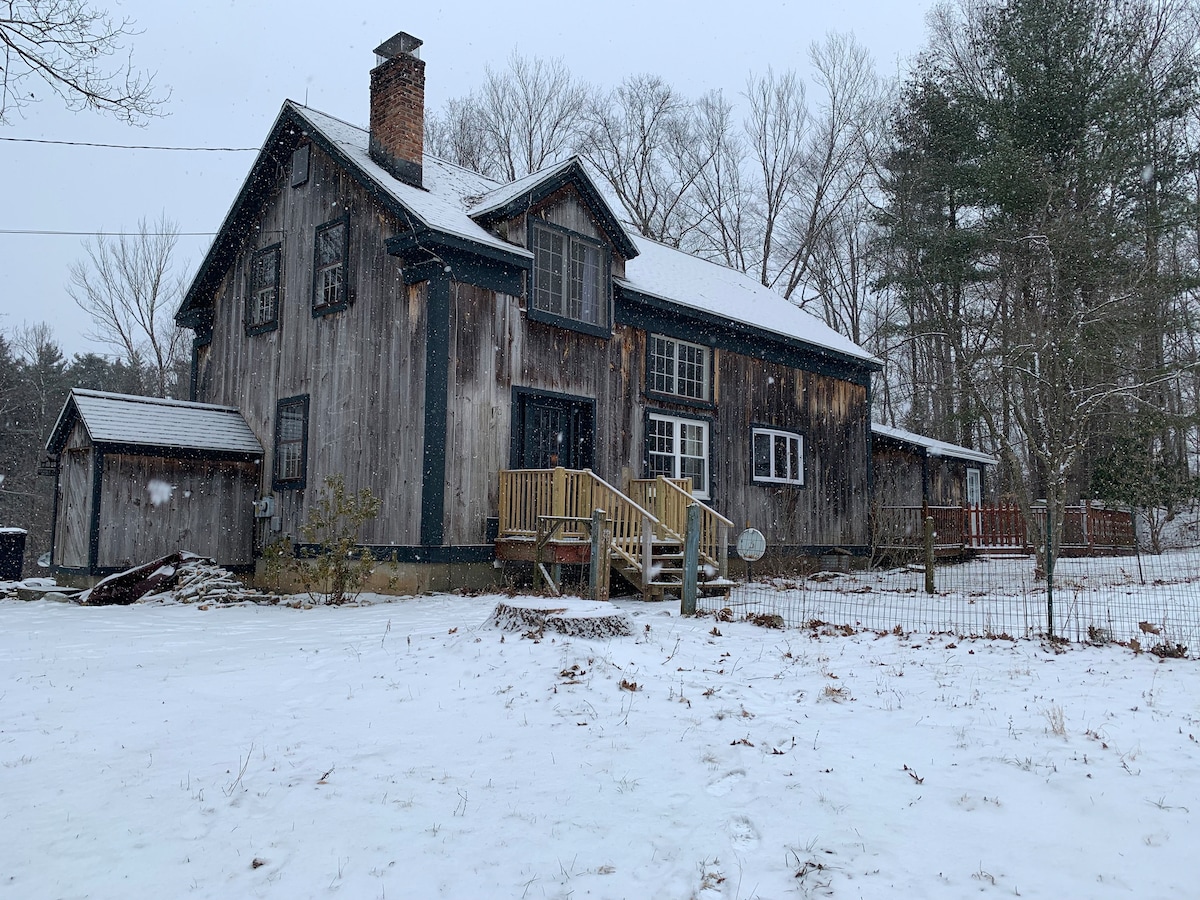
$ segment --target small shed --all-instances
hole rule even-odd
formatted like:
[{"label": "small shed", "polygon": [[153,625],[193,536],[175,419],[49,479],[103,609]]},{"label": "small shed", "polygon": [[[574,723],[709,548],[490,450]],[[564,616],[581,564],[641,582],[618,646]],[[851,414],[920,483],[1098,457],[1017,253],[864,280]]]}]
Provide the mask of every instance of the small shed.
[{"label": "small shed", "polygon": [[873,489],[876,508],[898,507],[979,506],[984,502],[986,483],[986,469],[998,463],[995,457],[977,450],[938,440],[898,428],[872,423],[872,445]]},{"label": "small shed", "polygon": [[181,550],[197,553],[233,570],[252,570],[254,561],[254,504],[260,484],[263,449],[237,408],[78,389],[72,389],[46,445],[57,466],[51,563],[54,574],[85,581]]}]

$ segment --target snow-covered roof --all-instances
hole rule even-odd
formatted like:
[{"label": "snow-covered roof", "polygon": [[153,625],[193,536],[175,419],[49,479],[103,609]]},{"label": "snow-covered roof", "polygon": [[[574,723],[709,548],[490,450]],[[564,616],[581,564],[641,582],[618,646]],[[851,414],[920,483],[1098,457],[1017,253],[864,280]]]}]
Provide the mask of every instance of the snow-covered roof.
[{"label": "snow-covered roof", "polygon": [[[423,157],[421,189],[397,179],[369,156],[369,131],[290,100],[285,103],[272,131],[274,143],[288,140],[284,129],[301,128],[344,162],[399,218],[410,218],[417,231],[426,229],[462,240],[486,254],[500,253],[514,260],[531,260],[531,251],[503,239],[480,224],[525,195],[548,189],[563,177],[573,178],[626,259],[626,288],[684,310],[692,310],[795,341],[877,368],[881,361],[819,320],[747,275],[635,235],[613,212],[619,207],[604,181],[576,156],[562,161],[505,185],[429,155]],[[211,291],[226,270],[241,243],[235,221],[253,207],[249,199],[258,188],[255,173],[261,166],[257,163],[230,210],[181,307],[177,320],[192,328],[198,322],[197,309],[211,301]]]},{"label": "snow-covered roof", "polygon": [[503,207],[526,192],[532,191],[537,186],[568,169],[578,161],[573,157],[530,174],[504,185],[500,185],[479,197],[473,198],[475,202],[468,208],[471,216],[484,216],[488,213]]},{"label": "snow-covered roof", "polygon": [[97,391],[74,388],[70,393],[46,447],[53,452],[65,442],[74,410],[82,420],[93,442],[214,452],[262,455],[263,448],[237,409],[231,407]]},{"label": "snow-covered roof", "polygon": [[923,448],[929,456],[938,456],[955,458],[990,465],[997,465],[998,458],[973,449],[935,439],[902,429],[887,426],[880,423],[872,423],[872,432],[877,435]]},{"label": "snow-covered roof", "polygon": [[879,360],[818,319],[744,273],[691,255],[639,236],[632,238],[641,253],[627,263],[625,283],[630,289],[682,306],[713,314],[873,364],[879,364]]},{"label": "snow-covered roof", "polygon": [[501,239],[474,222],[466,213],[469,203],[496,190],[500,186],[492,180],[429,155],[423,156],[422,179],[424,189],[414,187],[394,177],[370,157],[368,149],[369,131],[288,100],[287,105],[343,153],[381,189],[412,213],[427,227],[517,256],[532,257],[530,252]]}]

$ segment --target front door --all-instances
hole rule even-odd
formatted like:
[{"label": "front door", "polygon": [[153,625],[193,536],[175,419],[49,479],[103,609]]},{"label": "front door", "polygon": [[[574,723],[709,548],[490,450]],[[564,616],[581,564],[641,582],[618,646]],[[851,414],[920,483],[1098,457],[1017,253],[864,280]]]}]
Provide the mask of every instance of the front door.
[{"label": "front door", "polygon": [[558,466],[575,469],[591,468],[593,464],[593,401],[559,395],[518,393],[516,397],[514,456],[514,468],[525,469],[552,468]]}]

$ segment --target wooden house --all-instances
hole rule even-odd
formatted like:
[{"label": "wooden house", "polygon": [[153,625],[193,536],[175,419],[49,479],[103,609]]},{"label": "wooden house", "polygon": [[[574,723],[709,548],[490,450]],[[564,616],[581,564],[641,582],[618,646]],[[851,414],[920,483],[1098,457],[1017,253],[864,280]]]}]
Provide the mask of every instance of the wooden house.
[{"label": "wooden house", "polygon": [[236,408],[72,389],[46,445],[57,466],[51,557],[53,573],[64,580],[83,582],[181,550],[196,552],[234,570],[251,570],[254,565],[253,501],[258,497],[263,448]]},{"label": "wooden house", "polygon": [[951,506],[981,506],[986,496],[986,472],[999,462],[994,456],[966,447],[934,439],[912,432],[872,422],[872,458],[875,502],[879,506],[892,507]]},{"label": "wooden house", "polygon": [[717,563],[740,529],[750,524],[765,532],[773,554],[794,558],[820,556],[835,548],[865,555],[869,542],[870,378],[880,365],[869,353],[745,275],[633,235],[580,159],[568,160],[502,185],[423,153],[424,62],[416,55],[421,42],[401,32],[376,50],[378,65],[370,74],[370,127],[363,129],[291,101],[285,103],[182,303],[176,321],[194,332],[192,400],[238,409],[265,449],[259,492],[273,501],[275,516],[258,521],[257,544],[296,533],[325,478],[342,474],[349,489],[368,488],[382,499],[382,511],[362,536],[402,591],[491,582],[503,559],[528,558],[539,529],[557,518],[563,545],[579,535],[578,519],[601,507],[612,522],[614,562],[645,590],[658,543],[677,535],[685,505],[698,500],[705,507],[703,556]]}]

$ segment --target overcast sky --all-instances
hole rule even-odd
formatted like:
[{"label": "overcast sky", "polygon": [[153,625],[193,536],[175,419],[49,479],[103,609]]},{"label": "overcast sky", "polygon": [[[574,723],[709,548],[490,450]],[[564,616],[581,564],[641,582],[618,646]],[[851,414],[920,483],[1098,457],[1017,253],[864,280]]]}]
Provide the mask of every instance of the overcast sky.
[{"label": "overcast sky", "polygon": [[[109,0],[110,12],[134,19],[142,32],[132,43],[135,64],[157,73],[156,81],[171,91],[166,117],[136,129],[94,113],[69,111],[40,84],[29,83],[42,100],[0,127],[0,138],[199,147],[257,147],[286,99],[295,99],[356,124],[367,125],[369,71],[374,64],[373,48],[401,29],[424,40],[427,106],[433,108],[480,85],[486,64],[501,68],[515,48],[529,56],[562,57],[575,75],[602,86],[615,84],[628,74],[651,71],[690,96],[718,88],[735,97],[752,71],[805,69],[808,44],[830,31],[852,32],[873,54],[882,74],[893,75],[921,48],[929,0],[810,2],[613,1],[574,7],[560,2],[401,4],[379,0],[342,5],[224,0],[189,9],[163,0]],[[25,323],[49,322],[66,355],[102,349],[84,337],[92,326],[66,293],[69,265],[83,255],[82,237],[7,233],[14,230],[114,233],[165,213],[184,232],[211,233],[218,227],[252,163],[254,153],[141,151],[0,141],[0,330],[10,333]],[[178,253],[190,273],[201,260],[211,236],[182,237]]]}]

